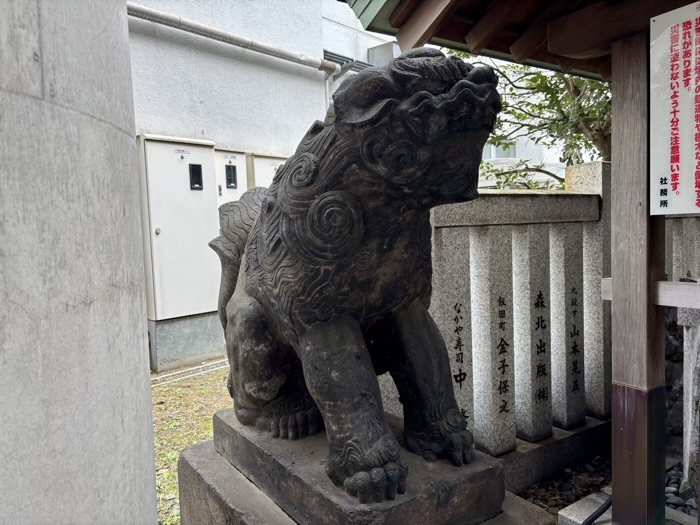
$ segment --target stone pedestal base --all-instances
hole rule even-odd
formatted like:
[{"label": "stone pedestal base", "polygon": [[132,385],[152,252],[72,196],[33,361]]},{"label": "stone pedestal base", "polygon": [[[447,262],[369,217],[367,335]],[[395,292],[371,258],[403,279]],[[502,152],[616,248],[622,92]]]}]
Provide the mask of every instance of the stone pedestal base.
[{"label": "stone pedestal base", "polygon": [[[324,471],[327,448],[326,436],[322,434],[293,442],[271,438],[269,434],[238,424],[232,409],[217,413],[214,419],[214,450],[209,442],[188,448],[180,457],[180,501],[183,525],[203,524],[290,525],[294,523],[314,525],[405,525],[429,523],[433,525],[477,525],[497,515],[505,498],[504,475],[500,462],[478,452],[470,465],[458,468],[444,461],[429,463],[403,449],[402,454],[409,467],[407,492],[394,500],[381,503],[361,504],[331,483]],[[391,416],[390,425],[399,436],[401,421]]]}]

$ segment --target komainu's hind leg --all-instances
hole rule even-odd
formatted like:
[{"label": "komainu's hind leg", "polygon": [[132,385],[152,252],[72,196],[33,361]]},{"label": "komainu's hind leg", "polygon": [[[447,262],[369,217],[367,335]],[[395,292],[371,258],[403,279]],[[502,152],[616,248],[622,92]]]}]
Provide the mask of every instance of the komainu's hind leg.
[{"label": "komainu's hind leg", "polygon": [[322,420],[319,412],[305,385],[301,365],[292,348],[280,341],[274,334],[264,310],[257,300],[247,294],[242,286],[238,286],[227,308],[226,345],[230,365],[229,390],[234,400],[235,414],[243,425],[253,425],[283,439],[295,439],[317,433],[322,427]]}]

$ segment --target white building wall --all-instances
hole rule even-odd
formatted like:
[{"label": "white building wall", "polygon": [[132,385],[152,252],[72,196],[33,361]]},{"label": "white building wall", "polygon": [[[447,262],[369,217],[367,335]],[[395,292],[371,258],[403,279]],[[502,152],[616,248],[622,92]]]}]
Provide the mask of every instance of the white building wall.
[{"label": "white building wall", "polygon": [[[131,18],[129,22],[137,132],[211,140],[219,147],[240,151],[289,156],[310,125],[325,114],[325,74],[320,71],[148,22]],[[321,0],[305,0],[291,4],[284,0],[209,0],[205,1],[141,0],[144,5],[269,44],[321,58],[323,54],[321,11]]]},{"label": "white building wall", "polygon": [[359,61],[369,62],[368,53],[369,48],[396,40],[389,36],[365,31],[352,10],[347,4],[333,0],[321,0],[322,14],[322,27],[324,48],[339,54],[353,58]]}]

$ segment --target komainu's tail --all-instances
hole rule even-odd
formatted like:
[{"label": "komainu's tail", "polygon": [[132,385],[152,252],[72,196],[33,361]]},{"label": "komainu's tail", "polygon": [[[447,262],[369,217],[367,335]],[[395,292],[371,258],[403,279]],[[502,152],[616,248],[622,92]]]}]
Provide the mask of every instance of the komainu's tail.
[{"label": "komainu's tail", "polygon": [[266,189],[258,187],[244,193],[239,200],[223,204],[219,209],[220,223],[220,235],[209,243],[210,247],[219,255],[222,267],[218,306],[218,312],[225,331],[227,322],[226,307],[234,292],[248,237],[259,214],[262,200]]}]

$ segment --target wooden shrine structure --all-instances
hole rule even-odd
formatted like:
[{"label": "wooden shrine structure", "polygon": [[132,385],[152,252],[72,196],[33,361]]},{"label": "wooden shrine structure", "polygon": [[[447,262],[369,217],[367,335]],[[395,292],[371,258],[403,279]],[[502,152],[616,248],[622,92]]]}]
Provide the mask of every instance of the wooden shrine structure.
[{"label": "wooden shrine structure", "polygon": [[649,19],[692,2],[683,0],[346,0],[366,29],[395,35],[403,52],[428,43],[575,74],[612,81],[613,98],[612,173],[612,282],[603,289],[612,301],[613,459],[613,523],[627,525],[664,523],[665,400],[664,325],[663,306],[700,308],[700,285],[664,281],[664,216],[650,216],[649,179],[649,80]]}]

